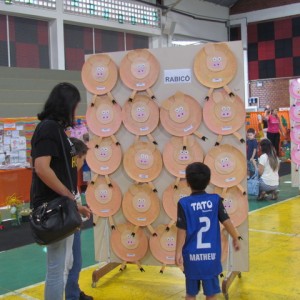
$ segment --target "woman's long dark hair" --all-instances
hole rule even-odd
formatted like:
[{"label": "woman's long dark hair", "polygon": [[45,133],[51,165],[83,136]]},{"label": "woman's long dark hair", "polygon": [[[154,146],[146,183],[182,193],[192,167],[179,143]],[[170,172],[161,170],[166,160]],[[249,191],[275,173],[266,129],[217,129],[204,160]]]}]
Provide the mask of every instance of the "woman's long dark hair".
[{"label": "woman's long dark hair", "polygon": [[52,90],[45,104],[42,112],[37,115],[39,120],[49,119],[59,121],[64,128],[71,126],[72,127],[74,122],[75,114],[75,110],[77,106],[81,99],[79,90],[73,84],[64,82],[56,85]]},{"label": "woman's long dark hair", "polygon": [[270,141],[271,140],[266,139],[262,139],[264,140],[261,140],[260,145],[262,154],[264,154],[264,153],[268,155],[269,163],[273,171],[274,171],[278,170],[279,164],[275,148],[274,147]]}]

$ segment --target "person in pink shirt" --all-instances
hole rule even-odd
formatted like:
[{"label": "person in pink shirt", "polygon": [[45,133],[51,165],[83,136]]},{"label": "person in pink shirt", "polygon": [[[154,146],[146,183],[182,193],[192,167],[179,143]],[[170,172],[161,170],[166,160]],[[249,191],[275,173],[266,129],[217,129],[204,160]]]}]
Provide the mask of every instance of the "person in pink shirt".
[{"label": "person in pink shirt", "polygon": [[278,109],[272,109],[271,112],[267,118],[268,123],[267,138],[270,140],[276,151],[277,156],[279,156],[280,132],[284,137],[284,134],[283,127],[282,127],[280,119],[278,115]]}]

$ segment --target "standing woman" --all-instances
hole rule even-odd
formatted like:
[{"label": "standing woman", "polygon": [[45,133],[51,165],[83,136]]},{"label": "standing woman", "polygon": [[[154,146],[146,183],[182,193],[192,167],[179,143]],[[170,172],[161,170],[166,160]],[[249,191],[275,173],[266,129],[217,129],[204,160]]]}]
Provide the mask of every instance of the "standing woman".
[{"label": "standing woman", "polygon": [[270,140],[274,147],[276,151],[277,156],[279,156],[280,132],[284,137],[284,133],[279,116],[278,115],[278,111],[277,109],[273,109],[270,114],[266,117],[268,122],[267,138]]},{"label": "standing woman", "polygon": [[280,163],[273,146],[271,142],[267,139],[263,139],[260,143],[261,153],[262,153],[258,160],[258,172],[260,176],[259,187],[259,193],[258,200],[264,200],[267,194],[272,193],[271,200],[277,200],[278,194],[277,190],[279,186],[279,176],[278,172]]},{"label": "standing woman", "polygon": [[[33,210],[45,202],[49,202],[59,196],[67,196],[71,202],[75,200],[68,174],[59,132],[62,136],[71,175],[73,188],[77,188],[77,175],[76,152],[73,145],[65,133],[65,129],[73,125],[75,115],[75,111],[80,100],[80,94],[77,88],[73,85],[69,83],[60,83],[53,88],[47,100],[41,113],[37,114],[40,122],[37,126],[31,141],[31,152],[33,167],[33,173],[31,189],[31,206]],[[47,269],[44,298],[46,300],[63,300],[64,287],[67,274],[64,274],[65,264],[72,262],[72,251],[73,235],[47,246]],[[78,206],[79,212],[86,217],[90,217],[90,212],[86,207]]]}]

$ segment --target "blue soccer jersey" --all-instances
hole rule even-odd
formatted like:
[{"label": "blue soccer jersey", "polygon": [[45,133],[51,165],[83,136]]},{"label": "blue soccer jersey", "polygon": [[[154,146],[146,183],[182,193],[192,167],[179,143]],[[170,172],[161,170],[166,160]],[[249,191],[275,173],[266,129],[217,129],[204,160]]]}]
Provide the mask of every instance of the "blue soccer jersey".
[{"label": "blue soccer jersey", "polygon": [[220,274],[222,272],[221,257],[221,251],[220,228],[218,214],[220,201],[222,201],[219,195],[215,194],[211,194],[201,193],[182,198],[177,204],[181,207],[184,213],[186,225],[186,240],[183,249],[184,272],[187,279],[208,279]]}]

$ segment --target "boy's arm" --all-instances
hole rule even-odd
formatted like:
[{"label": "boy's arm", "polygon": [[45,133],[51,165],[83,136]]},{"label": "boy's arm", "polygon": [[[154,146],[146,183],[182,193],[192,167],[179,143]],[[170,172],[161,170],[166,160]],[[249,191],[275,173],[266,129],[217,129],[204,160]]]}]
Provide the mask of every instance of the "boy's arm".
[{"label": "boy's arm", "polygon": [[182,267],[183,266],[182,249],[185,242],[186,236],[186,230],[179,228],[177,228],[177,232],[176,247],[175,262],[178,267]]},{"label": "boy's arm", "polygon": [[251,160],[253,160],[257,152],[257,149],[255,148],[254,147],[252,155],[250,159]]},{"label": "boy's arm", "polygon": [[230,219],[227,219],[222,223],[227,231],[229,233],[233,240],[233,246],[236,251],[238,251],[240,248],[240,243],[239,241],[240,237],[237,231],[233,225]]}]

